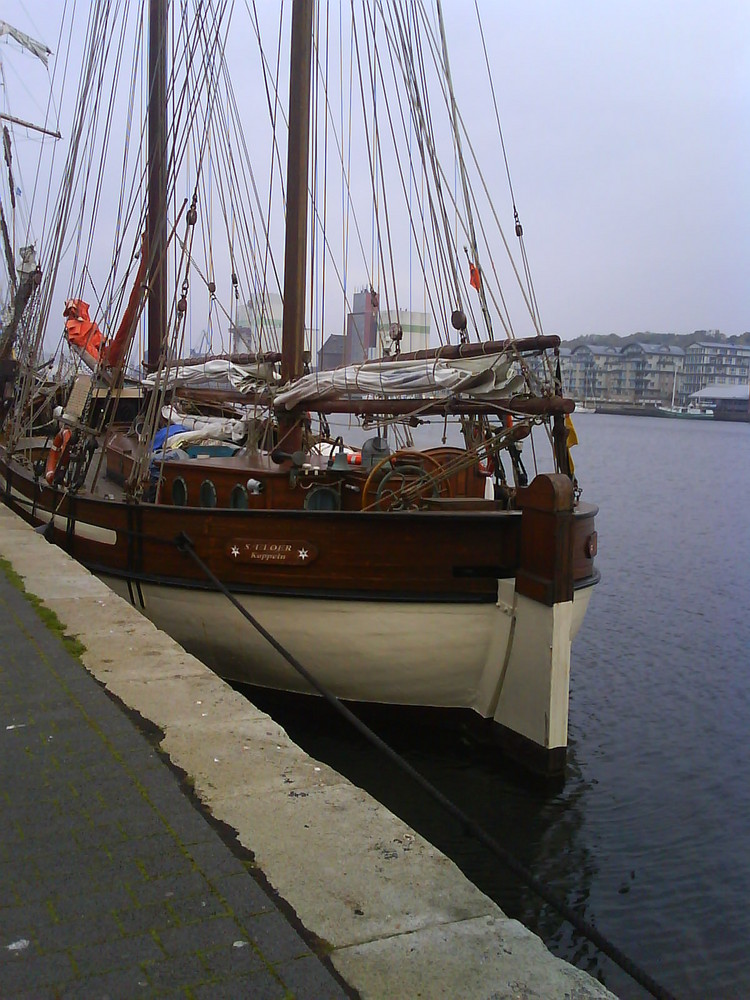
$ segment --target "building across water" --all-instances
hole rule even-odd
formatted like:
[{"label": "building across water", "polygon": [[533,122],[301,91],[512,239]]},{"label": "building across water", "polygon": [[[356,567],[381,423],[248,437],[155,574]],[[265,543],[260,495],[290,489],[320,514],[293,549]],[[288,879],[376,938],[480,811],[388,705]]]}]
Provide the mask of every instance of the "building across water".
[{"label": "building across water", "polygon": [[716,420],[740,422],[750,422],[750,385],[723,385],[714,383],[699,390],[691,398],[700,406],[713,409],[713,415]]},{"label": "building across water", "polygon": [[750,345],[734,344],[718,341],[698,341],[685,348],[669,345],[640,341],[627,343],[622,348],[583,344],[561,354],[561,364],[565,391],[577,399],[586,402],[626,404],[637,406],[675,405],[684,406],[696,399],[696,394],[710,386],[743,389],[746,402],[750,380]]}]

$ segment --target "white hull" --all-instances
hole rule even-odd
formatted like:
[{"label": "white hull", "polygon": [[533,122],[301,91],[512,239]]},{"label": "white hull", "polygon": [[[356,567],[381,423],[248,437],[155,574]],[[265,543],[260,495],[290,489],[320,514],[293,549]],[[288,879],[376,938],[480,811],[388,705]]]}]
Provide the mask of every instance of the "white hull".
[{"label": "white hull", "polygon": [[[546,749],[566,747],[571,643],[584,616],[592,588],[577,591],[574,601],[548,607],[515,594],[513,580],[502,580],[496,604],[383,602],[248,595],[239,596],[242,605],[329,690],[343,699],[384,704],[470,709]],[[283,691],[310,692],[307,684],[221,594],[143,583],[140,587],[144,614],[223,677]],[[132,597],[124,580],[104,576],[105,582],[127,600]]]}]

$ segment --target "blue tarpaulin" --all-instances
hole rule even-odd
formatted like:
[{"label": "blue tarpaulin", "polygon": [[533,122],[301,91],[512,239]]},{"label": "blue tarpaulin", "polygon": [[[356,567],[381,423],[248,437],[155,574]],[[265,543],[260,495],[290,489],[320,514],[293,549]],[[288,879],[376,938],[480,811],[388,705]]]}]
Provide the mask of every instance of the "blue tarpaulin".
[{"label": "blue tarpaulin", "polygon": [[152,451],[157,452],[162,448],[168,438],[175,434],[187,432],[188,428],[178,424],[171,424],[157,431],[154,437]]}]

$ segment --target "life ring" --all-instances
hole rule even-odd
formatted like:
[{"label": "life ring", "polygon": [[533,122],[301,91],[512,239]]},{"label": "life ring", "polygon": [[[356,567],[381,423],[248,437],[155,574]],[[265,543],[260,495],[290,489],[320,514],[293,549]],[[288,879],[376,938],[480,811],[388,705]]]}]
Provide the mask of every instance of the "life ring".
[{"label": "life ring", "polygon": [[67,466],[70,456],[70,442],[72,435],[70,429],[65,428],[57,433],[54,439],[47,458],[45,470],[45,478],[48,484],[54,485],[55,480],[58,469],[64,470]]}]

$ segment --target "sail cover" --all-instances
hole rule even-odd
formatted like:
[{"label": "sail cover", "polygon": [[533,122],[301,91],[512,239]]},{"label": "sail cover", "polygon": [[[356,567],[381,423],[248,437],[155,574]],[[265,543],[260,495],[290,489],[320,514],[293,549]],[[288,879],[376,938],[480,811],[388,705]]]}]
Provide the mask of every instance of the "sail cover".
[{"label": "sail cover", "polygon": [[198,365],[176,365],[167,372],[156,372],[144,377],[143,384],[150,387],[158,385],[169,387],[194,383],[200,383],[214,379],[225,379],[238,391],[248,393],[264,386],[267,381],[273,381],[274,377],[272,366],[264,363],[248,366],[239,365],[228,360],[215,358]]},{"label": "sail cover", "polygon": [[463,394],[488,398],[514,392],[523,382],[513,363],[513,357],[505,353],[494,356],[452,360],[436,359],[405,361],[389,360],[361,365],[352,365],[330,371],[315,372],[302,378],[276,396],[276,403],[290,409],[315,397],[350,394],[395,397],[407,397],[426,393]]},{"label": "sail cover", "polygon": [[12,38],[24,48],[41,60],[46,67],[48,64],[48,57],[53,52],[46,45],[35,40],[28,35],[5,22],[0,19],[0,37],[8,36]]}]

